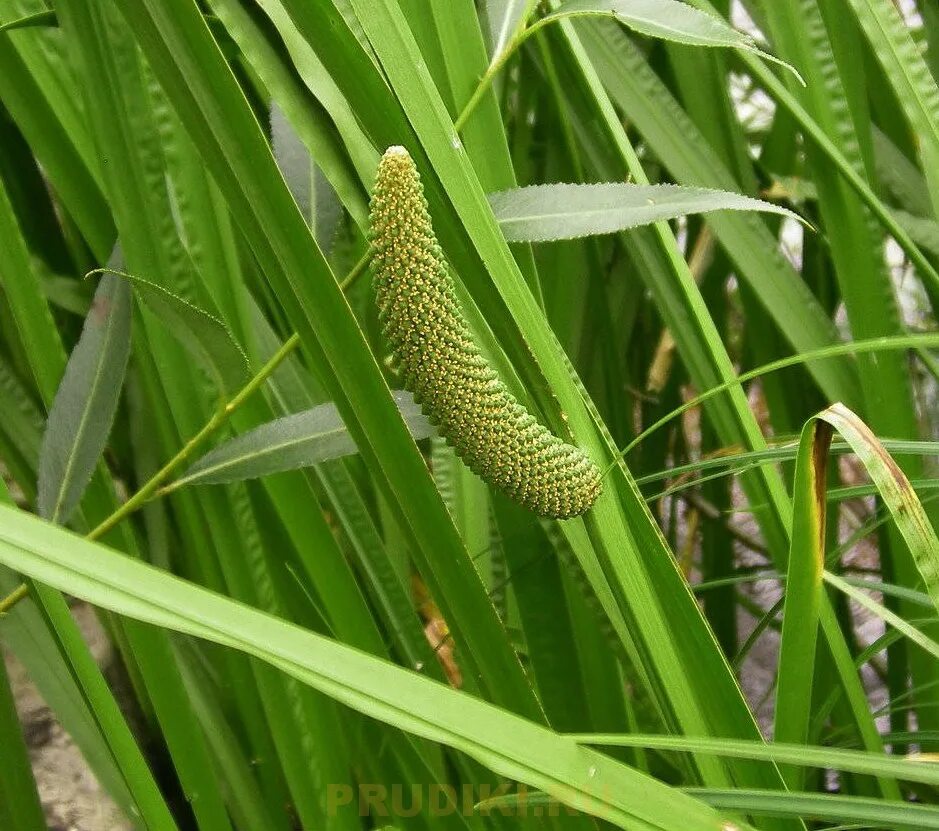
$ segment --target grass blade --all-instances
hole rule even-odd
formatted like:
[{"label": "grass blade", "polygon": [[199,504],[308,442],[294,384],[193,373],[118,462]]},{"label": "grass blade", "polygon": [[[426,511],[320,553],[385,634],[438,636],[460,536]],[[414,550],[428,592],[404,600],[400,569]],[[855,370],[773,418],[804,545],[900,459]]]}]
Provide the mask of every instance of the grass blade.
[{"label": "grass blade", "polygon": [[928,760],[921,760],[914,756],[910,758],[830,747],[823,747],[775,742],[749,741],[653,735],[578,734],[570,737],[584,744],[603,746],[644,747],[648,749],[711,753],[722,755],[739,755],[744,758],[760,758],[782,764],[806,767],[828,768],[850,772],[863,773],[934,785],[939,784],[939,766]]},{"label": "grass blade", "polygon": [[16,710],[14,699],[4,661],[0,659],[0,746],[4,748],[3,763],[0,767],[0,819],[5,827],[17,831],[43,831],[46,825],[27,751]]},{"label": "grass blade", "polygon": [[[718,188],[729,191],[740,189],[724,160],[710,148],[707,141],[649,65],[639,48],[615,26],[586,20],[577,30],[588,54],[611,98],[630,118],[676,180],[683,184]],[[708,216],[709,225],[786,339],[799,351],[806,351],[837,342],[837,333],[830,319],[794,269],[779,252],[776,240],[758,215],[719,212]],[[846,366],[813,367],[813,373],[828,400],[843,400],[850,404],[859,400],[859,391],[855,369]]]},{"label": "grass blade", "polygon": [[[459,640],[468,647],[464,659],[481,667],[494,696],[513,709],[536,716],[539,708],[516,655],[509,648],[504,633],[413,441],[357,323],[280,176],[269,147],[194,4],[187,0],[148,0],[144,3],[119,4],[190,132],[265,271],[315,367],[320,374],[380,488],[412,542],[425,579],[434,583],[435,595]],[[305,4],[301,10],[291,5],[295,20],[329,11],[325,6]]]},{"label": "grass blade", "polygon": [[7,22],[0,24],[0,33],[12,31],[18,29],[34,27],[57,26],[57,16],[55,10],[47,10],[29,14]]},{"label": "grass blade", "polygon": [[[781,742],[804,743],[808,740],[812,705],[812,686],[815,673],[805,669],[815,664],[825,553],[826,529],[826,480],[828,452],[833,429],[826,423],[813,419],[804,427],[796,463],[791,540],[778,671],[774,738]],[[786,779],[791,787],[800,786],[800,772],[789,770]]]},{"label": "grass blade", "polygon": [[926,591],[939,611],[939,539],[907,477],[867,426],[852,412],[842,405],[836,403],[821,415],[851,446],[875,483],[899,530],[907,544]]},{"label": "grass blade", "polygon": [[[908,623],[902,618],[871,598],[848,581],[841,578],[837,575],[826,571],[823,576],[825,581],[848,596],[860,605],[872,612],[896,629],[935,658],[939,659],[939,645],[932,639],[926,636],[915,627]],[[911,597],[907,590],[899,594],[921,603],[925,596]],[[892,587],[882,586],[878,589],[889,595]],[[856,581],[863,585],[863,581]]]},{"label": "grass blade", "polygon": [[873,49],[873,53],[881,63],[911,126],[916,135],[923,171],[928,183],[935,218],[939,218],[939,115],[939,89],[927,63],[902,18],[899,9],[889,0],[849,0],[851,5]]},{"label": "grass blade", "polygon": [[838,795],[822,795],[811,793],[776,793],[769,791],[739,790],[686,789],[688,792],[716,807],[760,815],[781,816],[793,816],[838,822],[861,822],[868,826],[924,831],[928,829],[939,829],[939,811],[936,807],[897,801]]},{"label": "grass blade", "polygon": [[15,509],[0,506],[0,562],[51,585],[66,586],[78,596],[119,613],[246,651],[356,709],[408,731],[457,747],[502,775],[542,789],[565,802],[625,828],[669,830],[677,824],[689,831],[712,831],[721,818],[711,810],[644,775],[534,723],[492,705],[248,607],[75,536]]}]

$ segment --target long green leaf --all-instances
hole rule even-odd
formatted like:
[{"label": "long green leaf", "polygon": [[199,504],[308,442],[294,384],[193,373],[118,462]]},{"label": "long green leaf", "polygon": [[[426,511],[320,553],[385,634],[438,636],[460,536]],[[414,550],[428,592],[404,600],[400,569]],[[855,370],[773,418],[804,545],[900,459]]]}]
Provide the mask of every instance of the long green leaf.
[{"label": "long green leaf", "polygon": [[[358,225],[364,229],[367,218],[367,202],[361,185],[357,178],[356,163],[361,173],[366,171],[360,156],[375,156],[371,147],[359,152],[358,144],[349,140],[352,127],[344,133],[340,127],[333,127],[327,114],[321,108],[345,111],[340,102],[332,101],[315,101],[302,81],[314,76],[328,83],[328,78],[313,56],[288,35],[287,46],[292,52],[301,78],[291,65],[269,40],[265,30],[241,4],[232,0],[213,0],[212,5],[230,35],[238,44],[245,58],[258,73],[273,97],[320,169],[324,171],[330,183]],[[276,17],[276,5],[262,2],[259,6],[270,13],[275,26],[279,21],[286,31],[290,21]],[[275,152],[278,136],[276,122],[272,122]],[[369,172],[375,163],[373,158],[368,163]],[[310,167],[306,165],[305,176],[310,177]]]},{"label": "long green leaf", "polygon": [[23,512],[0,505],[0,562],[46,583],[68,589],[89,602],[138,619],[247,652],[369,716],[462,750],[498,773],[542,789],[558,799],[625,828],[669,830],[678,824],[689,831],[714,831],[720,816],[679,792],[554,732],[485,702],[241,604],[75,536]]},{"label": "long green leaf", "polygon": [[642,185],[623,183],[597,184],[553,184],[524,187],[488,195],[490,203],[507,240],[511,242],[557,240],[612,233],[686,215],[725,210],[760,211],[797,218],[789,209],[757,199],[723,191],[673,185]]},{"label": "long green leaf", "polygon": [[655,735],[577,734],[570,736],[583,744],[603,746],[642,747],[651,749],[709,753],[770,760],[778,763],[805,767],[830,768],[844,771],[891,777],[908,781],[934,785],[939,784],[939,764],[914,757],[908,758],[830,747],[822,747],[776,742],[748,741]]},{"label": "long green leaf", "polygon": [[[139,748],[113,696],[84,641],[62,595],[43,586],[33,586],[34,602],[21,601],[3,624],[4,637],[13,646],[47,701],[55,706],[60,719],[73,736],[116,801],[151,831],[174,829],[175,824]],[[4,189],[0,187],[0,240],[6,256],[0,259],[0,279],[14,306],[16,328],[24,335],[25,359],[43,405],[50,409],[68,359],[38,280],[32,268],[25,242]],[[99,521],[114,508],[113,492],[99,475],[94,477],[87,491],[86,502],[90,521]],[[20,583],[5,571],[0,578],[5,593],[14,590]],[[135,547],[133,537],[113,535],[131,550]],[[78,122],[70,124],[75,133],[68,140],[81,138],[82,128]],[[6,489],[0,486],[0,499],[7,498]],[[93,188],[84,192],[90,197],[96,192]],[[102,223],[93,223],[92,227],[102,229]],[[110,241],[102,251],[110,251]]]},{"label": "long green leaf", "polygon": [[935,218],[939,219],[939,125],[939,88],[920,50],[908,29],[897,7],[889,0],[849,0],[851,5],[873,49],[873,53],[881,63],[916,136],[924,174],[927,180]]},{"label": "long green leaf", "polygon": [[[723,159],[709,147],[707,141],[649,65],[638,47],[615,26],[585,20],[577,29],[586,52],[614,102],[627,114],[665,166],[681,184],[707,186],[734,192],[740,188]],[[786,339],[800,352],[836,342],[835,327],[811,292],[779,251],[777,241],[758,215],[719,212],[708,216],[708,223],[734,262],[741,278],[747,281]],[[855,371],[851,367],[832,365],[827,367],[814,367],[812,371],[828,399],[857,404],[859,393]]]},{"label": "long green leaf", "polygon": [[70,357],[61,383],[50,411],[40,452],[37,506],[41,515],[57,523],[67,522],[90,480],[107,441],[119,399],[130,350],[131,322],[131,290],[125,282],[114,276],[105,276],[100,283],[79,340]]},{"label": "long green leaf", "polygon": [[35,472],[37,468],[44,424],[44,419],[35,403],[7,363],[0,357],[0,454],[11,475],[31,502],[35,499]]},{"label": "long green leaf", "polygon": [[[719,731],[729,735],[750,735],[756,728],[695,606],[691,603],[673,562],[660,556],[665,546],[656,526],[639,501],[628,471],[617,466],[608,480],[610,487],[583,520],[564,523],[564,530],[598,594],[607,601],[613,596],[616,606],[607,605],[614,627],[629,619],[636,634],[623,638],[631,645],[641,637],[647,671],[656,675],[655,695],[663,708],[674,708],[675,718],[687,731]],[[406,22],[393,2],[353,2],[388,76],[448,195],[439,208],[444,215],[454,207],[487,269],[481,275],[478,268],[459,274],[493,313],[493,321],[505,322],[505,344],[524,355],[516,330],[536,360],[520,360],[518,370],[524,373],[528,391],[546,413],[548,422],[564,435],[569,430],[598,459],[610,459],[610,439],[515,264],[464,152],[455,138],[452,123],[418,57]],[[733,774],[778,784],[778,775],[768,767],[734,770]],[[709,781],[726,781],[730,774],[723,766],[696,759]],[[725,690],[717,708],[713,683]],[[677,627],[678,615],[688,623]]]},{"label": "long green leaf", "polygon": [[[111,5],[85,0],[65,0],[57,4],[70,57],[76,70],[88,124],[101,165],[105,187],[120,232],[121,248],[131,271],[158,280],[183,296],[204,300],[190,280],[193,263],[180,239],[180,222],[171,203],[171,182],[166,173],[160,140],[165,130],[153,105],[145,67],[119,15]],[[129,621],[115,629],[127,663],[135,669],[141,691],[152,708],[183,791],[196,797],[191,804],[200,831],[227,831],[231,826],[218,780],[212,775],[210,757],[191,708],[166,634]],[[148,361],[152,349],[160,355],[160,367],[179,356],[184,370],[175,374],[173,384],[190,409],[196,409],[203,394],[203,379],[179,346],[145,310],[139,315],[138,340],[147,346],[138,350],[138,360],[152,376]],[[244,512],[228,509],[222,529],[233,529]],[[184,217],[188,216],[187,193],[179,192]],[[193,379],[187,391],[185,379]]]},{"label": "long green leaf", "polygon": [[[900,632],[935,658],[939,660],[939,644],[899,616],[871,598],[848,581],[832,573],[826,571],[822,576],[825,581],[845,594],[853,600],[879,617]],[[915,593],[907,591],[894,596],[902,596],[922,603],[921,597],[915,597]],[[883,584],[873,584],[871,588],[877,587],[887,595],[891,594]],[[864,581],[854,581],[859,583],[864,586]],[[925,605],[930,605],[928,600]]]},{"label": "long green leaf", "polygon": [[939,539],[907,477],[867,426],[852,412],[842,405],[836,403],[821,415],[850,445],[870,475],[909,548],[925,589],[939,611]]},{"label": "long green leaf", "polygon": [[[334,404],[323,404],[309,410],[269,422],[222,444],[195,462],[173,485],[173,489],[186,485],[223,483],[255,478],[275,473],[307,467],[331,459],[339,458],[356,452],[356,447]],[[434,430],[410,395],[395,391],[395,400],[415,440],[423,439],[433,434]]]},{"label": "long green leaf", "polygon": [[925,831],[929,829],[939,829],[939,809],[933,806],[913,804],[906,802],[840,795],[823,795],[802,792],[780,793],[744,789],[734,790],[686,789],[690,793],[716,807],[759,815],[780,816],[794,816],[839,822],[859,822],[867,826],[906,829],[910,831]]},{"label": "long green leaf", "polygon": [[0,33],[7,32],[23,28],[53,26],[57,25],[57,18],[55,10],[47,10],[33,13],[0,24]]},{"label": "long green leaf", "polygon": [[[774,738],[781,742],[808,742],[814,673],[805,669],[815,664],[825,553],[826,529],[826,489],[827,453],[833,431],[828,424],[811,419],[803,430],[796,462],[792,526],[780,653],[777,675],[777,687]],[[793,788],[801,784],[801,771],[788,771],[787,781]]]},{"label": "long green leaf", "polygon": [[4,661],[0,660],[0,745],[4,748],[3,763],[0,767],[0,817],[5,827],[18,831],[43,831],[46,826],[26,746],[18,718],[13,694]]},{"label": "long green leaf", "polygon": [[[119,5],[226,199],[307,352],[368,465],[420,559],[422,570],[459,641],[467,647],[463,660],[480,668],[487,690],[506,705],[535,717],[539,711],[536,699],[488,599],[385,382],[344,297],[277,170],[275,160],[244,97],[218,51],[192,0],[147,0]],[[290,6],[295,19],[329,13],[329,7],[318,5]],[[346,71],[367,72],[368,56],[360,56],[365,65],[348,63]],[[333,18],[336,38],[324,39],[337,46],[344,23]],[[386,115],[390,109],[384,104],[376,111]]]},{"label": "long green leaf", "polygon": [[610,14],[628,27],[641,34],[682,44],[707,47],[736,47],[757,51],[752,36],[734,29],[718,16],[703,12],[678,0],[570,0],[558,7],[549,17],[558,17],[578,14]]},{"label": "long green leaf", "polygon": [[[931,806],[913,804],[906,802],[837,795],[822,795],[804,792],[782,793],[762,790],[686,788],[685,791],[716,807],[756,815],[826,820],[838,822],[858,822],[862,824],[844,826],[845,830],[855,828],[884,827],[914,831],[939,828],[939,810]],[[528,812],[542,810],[533,816],[548,815],[544,807],[554,802],[548,793],[525,792],[490,798],[481,802],[476,808],[487,813],[495,809],[515,809],[520,816],[529,816]]]}]

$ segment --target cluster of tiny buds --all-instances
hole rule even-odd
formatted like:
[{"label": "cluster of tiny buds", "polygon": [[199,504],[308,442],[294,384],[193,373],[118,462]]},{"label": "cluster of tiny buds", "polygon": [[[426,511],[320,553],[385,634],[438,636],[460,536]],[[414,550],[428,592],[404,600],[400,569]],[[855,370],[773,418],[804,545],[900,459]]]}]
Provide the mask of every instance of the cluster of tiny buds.
[{"label": "cluster of tiny buds", "polygon": [[556,437],[534,419],[505,386],[476,345],[457,298],[455,288],[434,233],[416,166],[404,147],[390,147],[381,160],[371,204],[371,235],[375,289],[381,323],[404,383],[439,430],[471,470],[521,504],[543,516],[565,518],[579,515],[591,507],[601,490],[599,470],[582,451]]}]

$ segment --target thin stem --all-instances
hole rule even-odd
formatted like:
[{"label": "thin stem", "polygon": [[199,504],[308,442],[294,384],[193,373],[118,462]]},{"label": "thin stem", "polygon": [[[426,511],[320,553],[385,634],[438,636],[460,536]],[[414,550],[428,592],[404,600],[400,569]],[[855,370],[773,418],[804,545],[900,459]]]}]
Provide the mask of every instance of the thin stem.
[{"label": "thin stem", "polygon": [[28,585],[24,583],[0,601],[0,617],[4,616],[14,605],[28,595]]},{"label": "thin stem", "polygon": [[370,245],[361,258],[353,267],[340,283],[340,289],[343,293],[347,293],[357,280],[365,271],[375,253],[373,247]]},{"label": "thin stem", "polygon": [[257,391],[288,355],[292,353],[300,343],[300,336],[295,333],[291,336],[247,384],[223,407],[219,409],[197,434],[192,437],[181,450],[158,471],[125,503],[90,532],[86,538],[92,540],[100,538],[127,516],[135,511],[145,503],[156,493],[160,486],[176,469],[182,465],[203,442],[221,427],[231,414],[235,412],[253,393]]},{"label": "thin stem", "polygon": [[461,132],[468,119],[491,84],[497,74],[511,55],[513,50],[511,44],[487,69],[469,100],[454,123],[454,128],[457,133]]},{"label": "thin stem", "polygon": [[560,12],[549,15],[538,20],[526,28],[522,29],[506,47],[490,64],[469,100],[454,123],[455,132],[460,133],[465,126],[468,119],[490,87],[495,77],[521,45],[533,35],[549,24],[567,18],[581,16],[615,16],[612,12],[591,10]]},{"label": "thin stem", "polygon": [[[277,368],[300,345],[300,336],[294,332],[277,351],[239,392],[217,411],[198,433],[194,435],[176,455],[171,459],[123,504],[86,535],[87,540],[96,540],[112,529],[125,518],[137,510],[158,493],[162,495],[173,490],[172,485],[161,489],[163,482],[189,458],[201,444],[220,428],[231,415],[255,392],[259,389]],[[340,289],[346,292],[366,269],[374,253],[371,246],[340,283]],[[0,601],[0,616],[4,615],[17,603],[28,595],[28,584],[24,583]]]}]

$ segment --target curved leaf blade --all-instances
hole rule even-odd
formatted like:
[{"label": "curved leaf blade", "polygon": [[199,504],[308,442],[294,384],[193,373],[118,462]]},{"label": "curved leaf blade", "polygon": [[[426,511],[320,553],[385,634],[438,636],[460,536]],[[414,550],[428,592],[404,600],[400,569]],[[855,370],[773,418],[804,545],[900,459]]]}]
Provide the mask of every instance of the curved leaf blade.
[{"label": "curved leaf blade", "polygon": [[[334,404],[326,403],[308,410],[273,420],[221,444],[199,459],[171,486],[174,490],[185,485],[200,484],[218,484],[262,477],[271,474],[304,468],[325,461],[356,453],[357,447]],[[410,394],[398,390],[393,396],[415,441],[432,435],[435,431]]]},{"label": "curved leaf blade", "polygon": [[837,430],[854,451],[866,469],[908,546],[925,588],[937,610],[939,610],[939,538],[907,477],[870,429],[858,416],[842,404],[836,403],[818,416]]},{"label": "curved leaf blade", "polygon": [[801,75],[792,65],[760,49],[749,34],[736,30],[719,16],[693,7],[677,0],[571,0],[546,17],[546,21],[573,16],[611,16],[635,32],[645,36],[691,46],[737,48],[752,52],[787,69],[804,85]]},{"label": "curved leaf blade", "polygon": [[0,766],[0,816],[5,826],[26,831],[42,831],[46,826],[29,758],[28,751],[18,719],[14,694],[4,663],[0,660],[0,739],[4,747],[4,764]]},{"label": "curved leaf blade", "polygon": [[908,757],[828,746],[781,743],[776,741],[719,739],[668,735],[618,734],[565,734],[580,743],[596,746],[623,747],[640,747],[648,749],[703,753],[765,760],[807,768],[830,769],[939,785],[939,766],[915,756]]},{"label": "curved leaf blade", "polygon": [[[0,505],[0,562],[48,585],[63,587],[82,599],[117,613],[243,651],[364,714],[414,734],[455,748],[474,758],[499,775],[544,791],[560,801],[625,828],[658,831],[680,827],[686,831],[713,831],[724,823],[721,814],[678,790],[508,710],[228,598],[41,521],[28,513]],[[735,821],[739,831],[749,831],[753,826]]]},{"label": "curved leaf blade", "polygon": [[768,212],[802,220],[790,210],[762,200],[722,190],[674,185],[640,185],[625,183],[603,183],[599,184],[553,184],[522,187],[488,195],[490,204],[507,240],[511,242],[561,240],[616,232],[690,214],[726,210]]},{"label": "curved leaf blade", "polygon": [[40,451],[38,482],[37,510],[42,517],[59,524],[65,523],[80,500],[106,444],[119,399],[130,350],[131,324],[131,290],[125,282],[107,274],[100,282],[79,339],[70,357],[50,411]]},{"label": "curved leaf blade", "polygon": [[150,310],[167,326],[169,330],[194,356],[207,370],[222,393],[231,396],[243,387],[250,378],[248,358],[224,323],[213,315],[160,286],[136,275],[112,269],[95,269],[92,273],[103,273],[116,275],[131,282],[137,295]]},{"label": "curved leaf blade", "polygon": [[775,792],[757,789],[726,789],[684,788],[685,792],[717,808],[764,816],[787,816],[830,821],[836,823],[863,823],[863,827],[925,829],[939,829],[939,811],[933,806],[893,800],[835,794],[821,794],[806,792]]},{"label": "curved leaf blade", "polygon": [[[886,624],[911,641],[935,658],[939,660],[939,644],[894,612],[868,595],[859,587],[831,572],[825,571],[822,576],[826,583],[839,590],[868,611],[877,616]],[[903,593],[904,598],[920,605],[931,605],[928,597],[912,590]],[[870,586],[881,591],[885,588],[884,584]],[[865,588],[864,581],[855,581]]]},{"label": "curved leaf blade", "polygon": [[[728,789],[685,787],[683,791],[715,807],[760,816],[774,816],[862,823],[838,827],[850,828],[888,827],[892,828],[939,829],[939,812],[932,806],[892,800],[879,800],[874,798],[805,792],[781,792],[757,789]],[[516,810],[524,817],[527,810],[557,803],[550,794],[525,790],[483,800],[475,806],[478,811]],[[724,827],[739,827],[732,823],[725,823]]]}]

